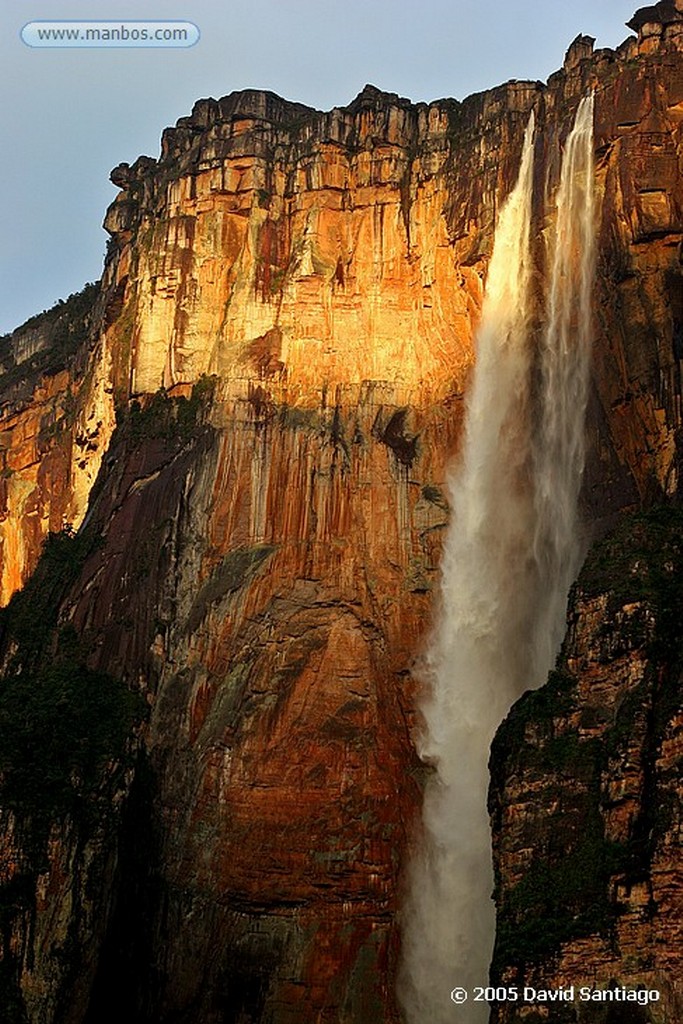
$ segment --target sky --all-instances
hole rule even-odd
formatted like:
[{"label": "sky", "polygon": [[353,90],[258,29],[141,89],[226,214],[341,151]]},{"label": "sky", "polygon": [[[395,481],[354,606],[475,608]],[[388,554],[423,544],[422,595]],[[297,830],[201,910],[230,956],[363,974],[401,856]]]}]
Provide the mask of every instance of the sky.
[{"label": "sky", "polygon": [[[196,98],[221,96],[240,88],[263,88],[322,110],[349,103],[367,82],[416,101],[463,97],[512,79],[544,80],[561,66],[566,48],[579,32],[596,37],[596,46],[616,46],[630,34],[625,25],[640,4],[629,0],[302,0],[119,0],[42,0],[0,0],[0,99],[4,128],[0,214],[0,334],[100,276],[106,239],[101,219],[117,191],[109,181],[110,168],[143,154],[158,156],[161,130],[189,112]],[[26,47],[18,33],[30,20],[85,19],[176,19],[192,21],[202,32],[197,45],[186,49],[43,49]]]}]

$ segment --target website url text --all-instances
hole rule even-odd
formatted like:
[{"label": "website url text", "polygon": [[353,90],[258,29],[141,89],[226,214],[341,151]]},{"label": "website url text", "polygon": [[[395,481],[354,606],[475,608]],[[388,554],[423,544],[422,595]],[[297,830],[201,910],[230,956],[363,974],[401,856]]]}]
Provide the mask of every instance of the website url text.
[{"label": "website url text", "polygon": [[30,47],[191,47],[200,39],[199,29],[192,22],[172,21],[152,22],[130,21],[125,22],[63,21],[52,22],[38,21],[29,23],[23,27],[20,34],[23,42]]}]

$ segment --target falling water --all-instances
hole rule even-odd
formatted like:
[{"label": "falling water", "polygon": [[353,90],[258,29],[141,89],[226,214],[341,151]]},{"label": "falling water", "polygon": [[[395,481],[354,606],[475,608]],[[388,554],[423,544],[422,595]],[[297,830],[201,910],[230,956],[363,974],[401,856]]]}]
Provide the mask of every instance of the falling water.
[{"label": "falling water", "polygon": [[471,1002],[456,1007],[448,997],[453,987],[486,986],[494,932],[489,824],[486,809],[489,745],[498,726],[512,704],[527,688],[540,685],[551,667],[562,632],[567,591],[580,559],[576,507],[583,463],[583,426],[588,372],[592,267],[592,99],[583,100],[566,147],[557,199],[556,237],[551,258],[546,327],[536,354],[530,248],[533,177],[533,113],[527,128],[517,183],[500,211],[486,286],[474,378],[467,405],[463,455],[448,482],[452,519],[442,561],[440,617],[426,656],[425,673],[432,686],[423,707],[424,727],[419,743],[419,755],[435,768],[424,795],[422,844],[408,871],[408,896],[403,910],[403,958],[398,992],[409,1024],[481,1024],[489,1018],[487,1004]]},{"label": "falling water", "polygon": [[595,206],[593,183],[593,120],[594,98],[592,93],[580,102],[573,129],[566,143],[556,204],[556,228],[550,263],[550,285],[547,303],[546,326],[541,345],[539,404],[535,443],[533,448],[536,519],[533,551],[540,574],[541,600],[536,630],[541,676],[535,685],[539,685],[552,663],[564,631],[567,592],[579,568],[583,553],[583,539],[578,516],[578,499],[585,458],[585,420],[590,362],[592,285],[594,276]]}]

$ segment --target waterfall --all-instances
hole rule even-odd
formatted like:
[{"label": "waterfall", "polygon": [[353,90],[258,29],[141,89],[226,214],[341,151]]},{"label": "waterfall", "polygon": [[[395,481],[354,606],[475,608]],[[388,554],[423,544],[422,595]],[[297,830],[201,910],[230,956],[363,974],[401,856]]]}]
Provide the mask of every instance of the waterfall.
[{"label": "waterfall", "polygon": [[[422,842],[407,871],[407,897],[402,911],[403,955],[398,991],[408,1024],[483,1024],[488,1018],[487,1004],[471,1002],[472,989],[487,984],[495,921],[487,802],[489,749],[494,733],[513,702],[527,689],[544,683],[563,631],[567,592],[581,556],[576,506],[583,465],[583,431],[589,361],[590,301],[593,262],[592,97],[582,101],[565,148],[557,200],[555,241],[548,256],[550,282],[542,337],[534,330],[530,238],[533,186],[533,113],[527,126],[518,179],[499,214],[477,341],[477,360],[467,404],[462,456],[447,479],[452,516],[442,559],[439,619],[426,653],[424,672],[430,688],[421,708],[425,720],[417,751],[434,769],[424,791]],[[470,1001],[456,1008],[448,996],[456,985],[470,990]]]},{"label": "waterfall", "polygon": [[585,411],[587,402],[591,341],[591,302],[595,254],[595,206],[593,182],[593,120],[594,98],[592,93],[580,102],[573,129],[566,143],[557,198],[555,236],[550,259],[550,283],[540,357],[539,409],[533,453],[536,515],[534,553],[541,577],[541,604],[536,628],[540,670],[544,675],[551,666],[564,632],[567,592],[579,568],[584,552],[578,514],[578,499],[585,458]]}]

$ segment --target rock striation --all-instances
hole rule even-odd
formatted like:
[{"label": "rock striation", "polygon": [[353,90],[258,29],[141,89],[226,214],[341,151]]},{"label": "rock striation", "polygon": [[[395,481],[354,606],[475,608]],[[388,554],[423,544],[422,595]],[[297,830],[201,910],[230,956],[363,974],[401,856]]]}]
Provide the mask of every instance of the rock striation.
[{"label": "rock striation", "polygon": [[[537,115],[536,257],[540,293],[561,149],[581,95],[595,88],[599,225],[595,366],[584,510],[601,531],[623,510],[677,496],[679,484],[681,414],[683,187],[682,175],[683,67],[677,7],[661,3],[620,49],[593,51],[590,37],[580,36],[549,83],[513,82],[465,100],[416,104],[367,86],[349,106],[322,113],[256,90],[203,101],[163,135],[160,157],[115,167],[111,179],[120,190],[104,221],[112,237],[101,283],[2,339],[0,511],[3,691],[0,730],[12,731],[28,671],[46,708],[66,676],[103,695],[126,734],[100,736],[91,747],[92,720],[76,717],[64,743],[89,754],[59,781],[52,803],[26,802],[28,772],[17,781],[2,761],[2,972],[8,1020],[33,1024],[93,1024],[109,1012],[133,1021],[397,1022],[393,992],[401,866],[420,796],[421,773],[410,738],[414,715],[412,665],[421,651],[448,510],[441,488],[456,447],[497,208],[514,181],[529,111]],[[593,714],[595,745],[568,738],[565,769],[583,780],[576,812],[592,814],[600,843],[627,843],[646,789],[631,781],[631,762],[619,744],[601,790],[571,759],[602,744],[621,680],[605,671],[600,698],[565,682],[579,711],[560,719],[562,737]],[[506,773],[527,748],[508,750],[502,738],[493,773],[501,930],[496,971],[532,970],[510,934],[546,911],[511,897],[528,865],[516,841],[529,843],[517,792]],[[601,976],[673,978],[674,953],[627,969],[634,943],[656,941],[635,909]],[[590,624],[611,599],[607,588],[576,605],[573,649],[595,675]],[[602,919],[537,954],[574,956],[602,942]],[[598,877],[610,921],[614,915],[611,884],[643,894],[618,865]],[[669,839],[642,855],[637,885],[651,886]],[[24,630],[35,579],[46,627],[38,640]],[[633,803],[607,820],[603,792],[622,787]],[[670,736],[663,719],[655,745],[637,747],[648,772]],[[653,695],[634,680],[634,723]],[[558,857],[572,855],[572,835],[557,828]],[[30,659],[32,650],[61,673],[59,685]],[[630,613],[616,610],[604,625],[616,637]],[[58,547],[40,553],[44,537],[69,526]],[[671,907],[680,891],[671,873],[663,883]],[[657,794],[670,784],[662,761]]]},{"label": "rock striation", "polygon": [[[535,1005],[536,1019],[560,1022],[655,1021],[673,1024],[683,1012],[680,870],[681,781],[680,768],[683,745],[681,686],[681,514],[678,508],[662,507],[629,517],[589,554],[570,603],[569,628],[557,668],[544,688],[521,698],[499,731],[492,752],[492,787],[490,792],[499,913],[494,968],[495,982],[542,990],[567,987],[644,989],[659,994],[647,1010],[614,1005],[607,1017],[603,1004]],[[492,1015],[495,1023],[529,1020],[529,1010],[502,1003]]]}]

